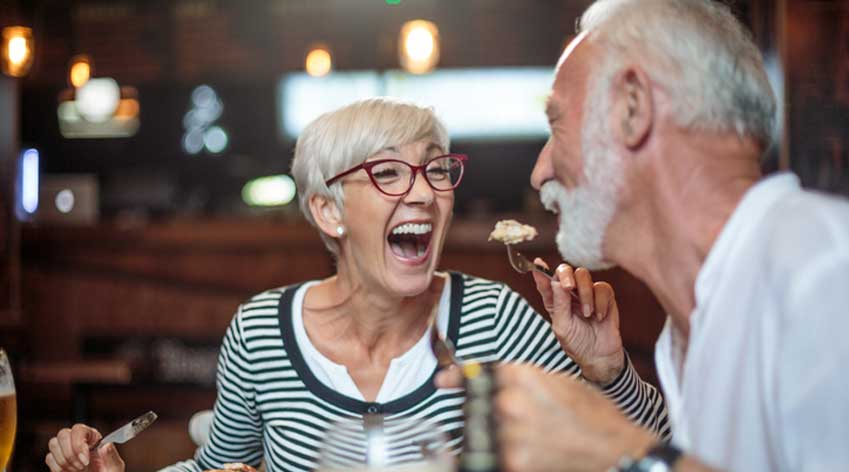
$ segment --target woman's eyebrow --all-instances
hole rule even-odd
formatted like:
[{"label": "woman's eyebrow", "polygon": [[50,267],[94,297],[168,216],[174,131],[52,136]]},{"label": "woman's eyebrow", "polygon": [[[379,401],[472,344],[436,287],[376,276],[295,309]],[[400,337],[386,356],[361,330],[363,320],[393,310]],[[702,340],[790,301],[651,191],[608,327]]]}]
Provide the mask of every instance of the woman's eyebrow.
[{"label": "woman's eyebrow", "polygon": [[431,151],[436,150],[440,152],[444,152],[444,151],[441,145],[434,143],[430,143],[426,149],[426,153],[430,153]]}]

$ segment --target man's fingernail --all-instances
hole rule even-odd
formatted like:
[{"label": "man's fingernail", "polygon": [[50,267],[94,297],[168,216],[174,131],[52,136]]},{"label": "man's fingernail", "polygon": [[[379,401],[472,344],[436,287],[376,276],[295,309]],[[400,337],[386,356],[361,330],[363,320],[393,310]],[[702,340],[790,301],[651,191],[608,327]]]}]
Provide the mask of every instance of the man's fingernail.
[{"label": "man's fingernail", "polygon": [[81,451],[78,455],[79,458],[83,465],[84,466],[88,466],[89,464],[89,460],[86,454],[82,452]]},{"label": "man's fingernail", "polygon": [[583,304],[583,313],[586,318],[588,318],[590,317],[592,313],[592,309],[590,305],[588,304]]}]

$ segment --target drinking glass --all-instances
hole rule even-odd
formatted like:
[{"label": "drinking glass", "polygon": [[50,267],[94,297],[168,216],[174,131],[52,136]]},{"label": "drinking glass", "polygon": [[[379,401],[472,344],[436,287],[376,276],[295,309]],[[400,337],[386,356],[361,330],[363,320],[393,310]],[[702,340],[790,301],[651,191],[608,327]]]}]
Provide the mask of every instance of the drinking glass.
[{"label": "drinking glass", "polygon": [[454,464],[445,435],[431,421],[401,416],[387,417],[380,415],[366,415],[365,418],[353,418],[343,419],[333,423],[326,431],[320,451],[317,472],[355,471],[360,472],[450,472],[454,470]]},{"label": "drinking glass", "polygon": [[15,387],[10,364],[6,352],[0,348],[0,472],[5,472],[13,451],[14,442],[16,431],[17,415]]}]

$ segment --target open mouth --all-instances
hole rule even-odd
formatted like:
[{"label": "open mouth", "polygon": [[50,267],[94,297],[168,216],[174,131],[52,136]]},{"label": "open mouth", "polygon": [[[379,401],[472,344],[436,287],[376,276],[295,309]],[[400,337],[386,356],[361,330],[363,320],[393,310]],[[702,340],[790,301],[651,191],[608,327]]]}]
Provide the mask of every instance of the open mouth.
[{"label": "open mouth", "polygon": [[426,255],[432,238],[432,223],[404,223],[392,229],[387,238],[390,248],[393,254],[402,259],[411,260],[419,259]]}]

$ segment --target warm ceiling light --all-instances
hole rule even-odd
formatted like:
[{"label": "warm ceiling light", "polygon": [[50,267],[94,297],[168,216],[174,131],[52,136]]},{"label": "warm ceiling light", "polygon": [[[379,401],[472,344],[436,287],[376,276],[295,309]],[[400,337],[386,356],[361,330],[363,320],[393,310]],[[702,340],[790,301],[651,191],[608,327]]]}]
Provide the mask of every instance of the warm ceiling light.
[{"label": "warm ceiling light", "polygon": [[14,77],[23,77],[29,70],[33,61],[33,52],[34,45],[31,28],[19,26],[3,27],[2,34],[2,69],[5,74]]},{"label": "warm ceiling light", "polygon": [[91,61],[89,57],[84,55],[79,55],[72,58],[69,73],[69,79],[72,86],[76,88],[82,87],[87,82],[91,76]]},{"label": "warm ceiling light", "polygon": [[439,59],[439,34],[436,25],[430,21],[420,20],[413,20],[404,24],[401,30],[399,41],[400,62],[403,68],[411,73],[418,74],[429,72],[435,67]]},{"label": "warm ceiling light", "polygon": [[326,47],[318,46],[310,50],[306,57],[305,64],[306,71],[310,76],[319,77],[327,75],[332,69],[332,57],[330,52]]}]

